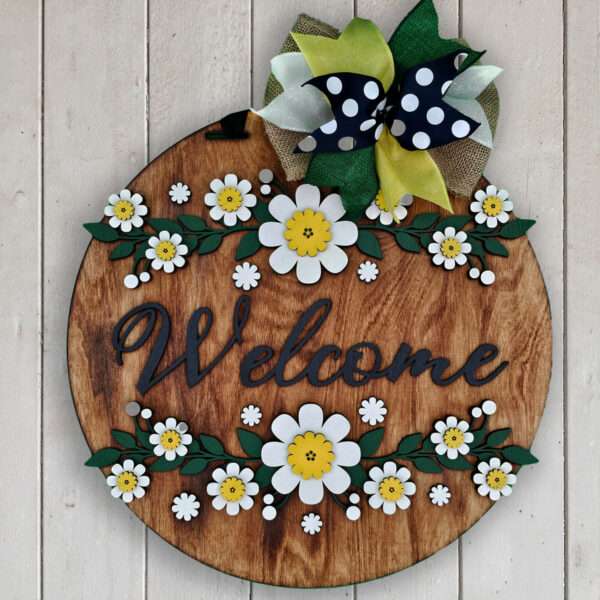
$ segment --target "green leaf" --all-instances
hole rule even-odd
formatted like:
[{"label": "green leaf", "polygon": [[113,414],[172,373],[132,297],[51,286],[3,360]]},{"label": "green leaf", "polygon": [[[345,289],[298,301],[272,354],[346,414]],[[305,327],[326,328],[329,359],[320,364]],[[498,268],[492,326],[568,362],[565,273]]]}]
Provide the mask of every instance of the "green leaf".
[{"label": "green leaf", "polygon": [[527,449],[517,445],[512,445],[500,449],[505,460],[517,465],[524,465],[533,464],[539,462],[537,458]]},{"label": "green leaf", "polygon": [[127,432],[122,431],[114,429],[111,432],[113,439],[121,446],[128,449],[136,448],[137,446],[134,436]]},{"label": "green leaf", "polygon": [[210,453],[214,455],[224,455],[224,448],[220,441],[216,438],[212,436],[202,434],[198,437],[200,441],[206,450]]},{"label": "green leaf", "polygon": [[112,242],[117,241],[119,237],[118,232],[109,225],[105,223],[84,223],[84,228],[92,235],[93,239],[103,242]]},{"label": "green leaf", "polygon": [[427,233],[428,234],[423,234],[419,235],[419,241],[422,247],[426,250],[427,250],[430,243],[432,243],[433,239],[431,234]]},{"label": "green leaf", "polygon": [[433,451],[434,447],[434,446],[429,436],[428,436],[424,439],[422,448],[423,450],[428,452]]},{"label": "green leaf", "polygon": [[201,473],[205,469],[208,464],[208,461],[202,458],[193,458],[182,467],[180,471],[182,475],[196,475]]},{"label": "green leaf", "polygon": [[263,444],[263,440],[255,433],[238,427],[237,433],[240,445],[248,457],[260,457]]},{"label": "green leaf", "polygon": [[235,257],[236,260],[241,260],[249,257],[255,254],[260,249],[261,245],[258,238],[258,231],[250,231],[242,237],[237,249]]},{"label": "green leaf", "polygon": [[213,234],[201,240],[198,246],[197,250],[198,254],[208,254],[214,252],[220,245],[222,240],[222,236],[218,234]]},{"label": "green leaf", "polygon": [[505,239],[514,239],[525,235],[529,228],[535,224],[535,220],[519,219],[515,219],[507,223],[499,230],[499,236]]},{"label": "green leaf", "polygon": [[354,486],[361,487],[367,479],[367,473],[365,469],[362,465],[358,464],[351,467],[344,467],[350,476],[351,482]]},{"label": "green leaf", "polygon": [[383,255],[381,250],[380,243],[377,237],[373,232],[366,230],[360,230],[358,235],[357,246],[362,253],[377,259],[382,259]]},{"label": "green leaf", "polygon": [[153,472],[166,472],[175,470],[184,462],[185,458],[184,456],[177,456],[173,461],[168,461],[164,455],[163,455],[150,465],[149,470]]},{"label": "green leaf", "polygon": [[488,253],[500,256],[507,257],[509,256],[509,252],[505,246],[495,238],[485,238],[484,243],[485,249]]},{"label": "green leaf", "polygon": [[419,457],[411,460],[415,466],[419,471],[427,473],[440,473],[444,471],[432,458],[426,457]]},{"label": "green leaf", "polygon": [[135,250],[135,243],[133,242],[126,241],[121,243],[114,248],[109,256],[110,260],[116,260],[125,258],[131,255]]},{"label": "green leaf", "polygon": [[462,229],[465,225],[471,221],[471,215],[452,215],[441,220],[438,224],[436,228],[439,231],[444,231],[444,229],[448,227],[454,227],[457,231]]},{"label": "green leaf", "polygon": [[487,430],[486,428],[482,428],[477,430],[472,431],[473,437],[474,435],[473,440],[470,444],[471,448],[475,448],[481,444],[484,440]]},{"label": "green leaf", "polygon": [[145,253],[148,248],[147,242],[142,242],[144,243],[139,244],[136,249],[134,255],[134,261],[137,262],[141,260],[145,257]]},{"label": "green leaf", "polygon": [[501,429],[491,432],[488,436],[486,440],[486,444],[491,447],[496,447],[503,443],[507,439],[511,433],[511,428],[504,428],[506,429]]},{"label": "green leaf", "polygon": [[275,472],[277,468],[268,466],[263,464],[256,470],[254,477],[254,481],[258,484],[261,489],[267,487],[271,482],[272,477]]},{"label": "green leaf", "polygon": [[85,466],[96,467],[100,468],[112,465],[118,461],[121,454],[120,450],[113,448],[104,448],[94,453],[85,463]]},{"label": "green leaf", "polygon": [[362,435],[358,442],[361,450],[361,456],[366,457],[372,456],[378,449],[382,441],[384,433],[384,428],[377,428]]},{"label": "green leaf", "polygon": [[275,220],[271,214],[268,209],[268,205],[266,203],[258,201],[256,205],[252,210],[253,213],[256,220],[262,223],[271,222]]},{"label": "green leaf", "polygon": [[196,232],[204,231],[207,227],[206,222],[201,218],[195,215],[180,215],[177,219],[185,228],[191,231]]},{"label": "green leaf", "polygon": [[149,442],[150,432],[142,430],[136,419],[136,427],[135,425],[136,437],[137,439],[143,447],[149,450],[153,450],[153,445]]},{"label": "green leaf", "polygon": [[402,438],[398,445],[397,451],[401,454],[408,454],[419,448],[423,439],[422,433],[413,433],[415,434],[408,435]]},{"label": "green leaf", "polygon": [[409,225],[410,228],[417,229],[428,229],[432,227],[437,221],[440,215],[437,213],[422,213],[415,216]]},{"label": "green leaf", "polygon": [[469,254],[476,256],[481,257],[485,256],[483,245],[481,241],[469,235],[468,241],[471,245],[471,253]]},{"label": "green leaf", "polygon": [[438,460],[442,465],[448,469],[453,470],[472,470],[473,466],[465,457],[460,455],[454,460],[450,459],[445,455],[440,455],[442,456],[438,456]]},{"label": "green leaf", "polygon": [[419,242],[409,234],[401,231],[398,231],[395,236],[396,241],[401,248],[406,251],[417,253],[419,253],[421,249]]},{"label": "green leaf", "polygon": [[192,237],[188,236],[183,238],[183,242],[188,248],[188,252],[190,252],[194,251],[198,244],[199,240],[200,239],[196,237]]},{"label": "green leaf", "polygon": [[163,218],[152,218],[148,220],[149,225],[158,232],[163,231],[167,231],[171,234],[176,233],[183,234],[183,230],[180,225],[176,222],[172,220]]}]

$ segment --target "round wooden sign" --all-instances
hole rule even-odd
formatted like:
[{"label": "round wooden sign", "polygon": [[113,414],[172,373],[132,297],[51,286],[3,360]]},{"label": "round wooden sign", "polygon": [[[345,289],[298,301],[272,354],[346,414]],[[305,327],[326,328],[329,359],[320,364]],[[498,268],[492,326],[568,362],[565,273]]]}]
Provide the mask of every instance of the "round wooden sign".
[{"label": "round wooden sign", "polygon": [[280,185],[284,178],[260,120],[250,113],[240,140],[216,124],[185,138],[146,167],[121,194],[110,198],[103,223],[87,226],[95,238],[84,257],[72,300],[68,338],[68,364],[75,407],[93,456],[87,464],[102,467],[111,493],[122,500],[155,532],[185,553],[219,570],[258,582],[298,587],[333,586],[373,579],[406,568],[446,546],[474,524],[498,499],[510,493],[534,493],[521,466],[536,461],[529,450],[544,407],[551,367],[551,325],[547,295],[535,256],[526,238],[474,229],[469,238],[499,256],[486,256],[489,273],[496,273],[491,287],[466,276],[473,264],[448,270],[434,257],[453,243],[466,244],[458,230],[468,230],[469,198],[452,198],[455,215],[450,222],[431,205],[416,199],[403,222],[386,225],[376,219],[345,220],[339,197],[313,187]]}]

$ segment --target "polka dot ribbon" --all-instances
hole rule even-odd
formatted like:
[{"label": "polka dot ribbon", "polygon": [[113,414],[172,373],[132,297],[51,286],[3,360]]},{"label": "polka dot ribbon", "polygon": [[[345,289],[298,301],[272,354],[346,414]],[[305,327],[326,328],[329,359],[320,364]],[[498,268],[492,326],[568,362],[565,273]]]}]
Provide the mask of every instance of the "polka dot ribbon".
[{"label": "polka dot ribbon", "polygon": [[313,78],[303,85],[312,85],[324,93],[330,102],[334,118],[300,141],[295,152],[334,152],[356,150],[372,146],[379,140],[385,125],[403,149],[411,151],[432,149],[470,136],[481,124],[444,102],[444,96],[460,71],[460,63],[468,55],[460,50],[434,60],[418,65],[406,71],[400,83],[393,83],[386,94],[381,83],[375,78],[354,73],[334,73]]}]

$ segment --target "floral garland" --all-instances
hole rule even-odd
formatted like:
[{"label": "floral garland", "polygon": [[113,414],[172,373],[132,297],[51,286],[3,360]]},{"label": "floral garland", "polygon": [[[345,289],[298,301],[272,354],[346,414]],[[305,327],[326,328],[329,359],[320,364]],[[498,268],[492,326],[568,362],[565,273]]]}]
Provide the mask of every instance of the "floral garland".
[{"label": "floral garland", "polygon": [[[183,475],[198,476],[210,466],[216,465],[206,489],[213,508],[233,516],[254,506],[256,496],[263,490],[263,519],[272,521],[297,489],[300,501],[309,506],[320,504],[327,492],[352,522],[360,518],[360,490],[368,497],[369,506],[388,515],[409,508],[417,489],[408,466],[423,473],[438,474],[446,470],[470,471],[478,493],[495,501],[510,494],[517,479],[512,467],[538,462],[529,450],[517,445],[501,446],[511,434],[511,428],[490,430],[488,420],[496,411],[496,403],[486,399],[480,406],[472,407],[470,422],[451,415],[435,422],[433,431],[427,434],[413,433],[400,439],[394,451],[384,455],[376,454],[384,438],[384,427],[369,430],[356,441],[349,440],[350,422],[344,415],[335,412],[326,418],[321,407],[313,403],[301,405],[296,418],[288,414],[280,414],[272,422],[270,428],[274,439],[265,440],[252,431],[238,427],[237,437],[244,455],[231,454],[216,437],[207,434],[191,435],[186,424],[170,416],[164,421],[154,421],[152,411],[132,401],[125,408],[134,421],[133,433],[117,430],[111,432],[117,447],[101,448],[88,459],[86,466],[112,469],[106,480],[113,496],[127,503],[144,496],[152,474],[177,470]],[[174,498],[172,508],[176,518],[188,521],[197,516],[200,504],[195,495],[185,492]],[[359,412],[363,421],[373,424],[382,422],[387,411],[382,401],[371,398],[362,402]],[[446,485],[438,484],[429,489],[429,499],[437,506],[448,504],[451,494]],[[319,514],[311,513],[303,518],[302,527],[309,534],[317,533],[323,524]],[[250,406],[241,411],[242,422],[256,425],[263,415],[257,406]]]}]

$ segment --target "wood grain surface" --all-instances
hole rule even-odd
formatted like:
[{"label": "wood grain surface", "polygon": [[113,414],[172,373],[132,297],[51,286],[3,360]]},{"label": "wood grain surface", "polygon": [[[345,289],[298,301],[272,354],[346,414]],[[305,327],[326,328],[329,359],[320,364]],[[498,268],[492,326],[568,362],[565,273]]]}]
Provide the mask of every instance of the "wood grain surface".
[{"label": "wood grain surface", "polygon": [[[147,300],[164,304],[172,318],[172,335],[162,365],[167,365],[183,351],[186,320],[200,306],[210,307],[216,320],[201,350],[204,361],[217,354],[231,334],[231,313],[239,292],[231,281],[238,238],[229,235],[215,254],[190,257],[187,266],[173,275],[155,274],[151,282],[132,291],[121,284],[130,262],[108,261],[109,247],[93,241],[83,261],[74,293],[69,326],[69,370],[75,405],[88,442],[93,450],[110,445],[110,429],[132,429],[123,406],[133,398],[152,408],[157,419],[175,416],[187,422],[194,434],[207,433],[219,437],[233,454],[240,452],[235,434],[242,406],[258,403],[265,417],[255,431],[268,440],[270,420],[282,412],[295,413],[301,404],[315,400],[328,413],[339,412],[350,418],[354,440],[370,428],[359,420],[357,410],[361,400],[374,394],[389,406],[381,452],[390,453],[405,434],[430,431],[434,420],[453,414],[467,418],[471,407],[491,397],[499,406],[493,427],[513,427],[513,442],[530,447],[544,407],[551,365],[551,326],[546,292],[536,260],[526,238],[509,242],[510,258],[491,260],[498,282],[488,289],[466,278],[465,269],[451,273],[432,267],[429,256],[401,252],[389,236],[380,238],[385,258],[379,262],[381,276],[370,286],[359,281],[355,270],[364,258],[354,247],[349,252],[350,266],[339,276],[325,275],[315,286],[301,286],[293,274],[278,276],[269,269],[267,248],[251,258],[263,274],[259,287],[251,292],[252,307],[242,346],[234,348],[212,374],[190,390],[180,368],[141,398],[134,385],[150,347],[126,356],[124,367],[117,366],[111,344],[112,326],[130,309]],[[263,521],[259,506],[234,518],[212,509],[204,490],[209,473],[188,479],[176,473],[155,474],[145,499],[132,503],[131,509],[162,537],[191,556],[215,568],[254,581],[299,587],[334,586],[374,579],[410,566],[449,544],[481,517],[491,503],[477,494],[467,472],[446,472],[435,476],[412,471],[418,490],[410,510],[389,517],[362,504],[362,518],[353,524],[329,498],[317,507],[304,507],[295,496],[272,523]],[[238,378],[239,360],[250,348],[263,343],[279,349],[299,315],[320,297],[333,300],[332,314],[307,348],[289,363],[290,373],[302,367],[316,348],[332,342],[344,349],[359,341],[376,341],[388,363],[402,341],[449,359],[456,370],[480,343],[494,343],[510,366],[492,383],[477,389],[460,380],[444,388],[435,386],[427,374],[415,379],[404,373],[396,383],[377,379],[364,388],[351,388],[340,380],[322,389],[303,383],[281,389],[272,381],[258,388],[242,388]],[[152,216],[174,218],[181,213],[208,216],[202,199],[210,181],[232,171],[257,185],[257,172],[267,166],[283,177],[258,117],[249,116],[247,141],[207,141],[202,130],[181,141],[148,165],[128,187],[144,195]],[[189,524],[174,519],[170,507],[173,496],[184,490],[201,497],[201,516]],[[426,495],[430,486],[441,481],[451,487],[453,501],[442,510],[432,505]],[[305,536],[299,525],[303,513],[318,511],[326,524],[318,537]],[[185,181],[192,190],[192,202],[181,207],[170,202],[167,191],[173,182]],[[467,211],[469,199],[454,198],[456,212]],[[432,207],[419,201],[409,210],[413,214]],[[523,472],[518,485],[527,486],[527,471]]]}]

